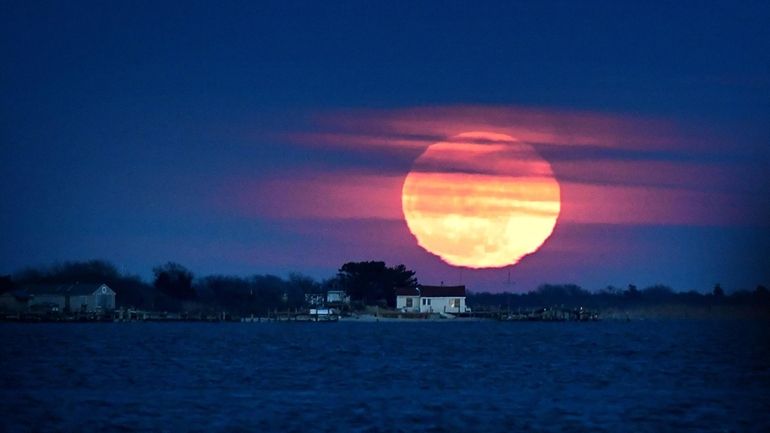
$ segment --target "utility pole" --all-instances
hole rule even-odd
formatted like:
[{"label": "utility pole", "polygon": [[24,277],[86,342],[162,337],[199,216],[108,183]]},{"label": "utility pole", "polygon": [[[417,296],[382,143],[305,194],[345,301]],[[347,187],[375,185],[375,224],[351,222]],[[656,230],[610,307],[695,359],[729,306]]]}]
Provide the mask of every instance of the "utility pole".
[{"label": "utility pole", "polygon": [[506,291],[507,307],[508,313],[510,316],[510,299],[512,291],[512,286],[513,284],[511,280],[511,273],[510,268],[508,268],[507,273]]}]

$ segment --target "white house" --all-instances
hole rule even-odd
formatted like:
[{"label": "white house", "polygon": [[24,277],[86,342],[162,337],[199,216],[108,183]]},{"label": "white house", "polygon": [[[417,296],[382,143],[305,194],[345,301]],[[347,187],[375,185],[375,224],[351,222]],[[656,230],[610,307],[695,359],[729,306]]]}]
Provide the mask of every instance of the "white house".
[{"label": "white house", "polygon": [[396,309],[403,312],[420,312],[420,292],[415,288],[398,287],[400,288],[395,288],[396,302]]},{"label": "white house", "polygon": [[396,300],[396,309],[403,312],[442,313],[463,313],[468,311],[465,303],[466,297],[464,285],[460,286],[429,286],[421,285],[416,288],[395,288]]},{"label": "white house", "polygon": [[431,286],[419,285],[420,299],[419,312],[450,313],[463,313],[467,311],[465,301],[466,299],[465,286]]}]

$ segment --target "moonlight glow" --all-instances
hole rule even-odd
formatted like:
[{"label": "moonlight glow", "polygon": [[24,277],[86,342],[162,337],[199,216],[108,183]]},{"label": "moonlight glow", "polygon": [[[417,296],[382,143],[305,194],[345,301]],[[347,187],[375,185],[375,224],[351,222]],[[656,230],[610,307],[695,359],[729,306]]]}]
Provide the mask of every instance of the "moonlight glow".
[{"label": "moonlight glow", "polygon": [[560,188],[547,161],[543,160],[530,145],[516,141],[508,135],[484,132],[470,132],[461,134],[447,141],[433,144],[416,160],[412,170],[405,179],[402,192],[402,207],[407,224],[421,247],[439,256],[451,265],[475,268],[488,268],[501,267],[517,263],[522,257],[537,250],[553,232],[560,210]]}]

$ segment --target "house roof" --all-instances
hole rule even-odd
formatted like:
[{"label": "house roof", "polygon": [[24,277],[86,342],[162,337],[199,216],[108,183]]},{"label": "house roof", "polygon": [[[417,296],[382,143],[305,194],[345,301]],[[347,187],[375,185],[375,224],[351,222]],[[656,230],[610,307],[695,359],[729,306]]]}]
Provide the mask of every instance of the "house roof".
[{"label": "house roof", "polygon": [[419,296],[419,292],[416,288],[404,287],[397,287],[394,289],[396,297],[397,296]]},{"label": "house roof", "polygon": [[34,285],[25,286],[26,290],[33,295],[65,295],[65,289],[70,285],[50,284],[38,284]]},{"label": "house roof", "polygon": [[0,295],[0,297],[12,297],[16,300],[20,302],[25,302],[29,300],[31,296],[30,292],[24,289],[19,289],[21,290],[17,290],[6,292]]},{"label": "house roof", "polygon": [[465,297],[465,285],[453,286],[433,286],[419,285],[420,295],[423,297]]},{"label": "house roof", "polygon": [[36,285],[27,287],[27,290],[34,295],[59,295],[63,296],[70,295],[91,295],[104,285],[112,292],[112,289],[103,284],[86,283],[86,284],[79,283],[75,284],[47,285]]}]

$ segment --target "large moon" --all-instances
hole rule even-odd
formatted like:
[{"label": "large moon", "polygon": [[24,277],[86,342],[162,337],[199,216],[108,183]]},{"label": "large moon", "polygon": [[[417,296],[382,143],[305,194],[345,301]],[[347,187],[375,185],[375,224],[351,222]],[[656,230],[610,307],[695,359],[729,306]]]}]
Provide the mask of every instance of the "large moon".
[{"label": "large moon", "polygon": [[409,229],[421,247],[452,265],[473,268],[498,268],[518,263],[523,257],[536,251],[552,234],[560,212],[560,188],[549,163],[537,154],[531,145],[517,141],[508,135],[488,132],[467,132],[429,146],[416,160],[412,169],[404,181],[402,192],[402,208]]}]

